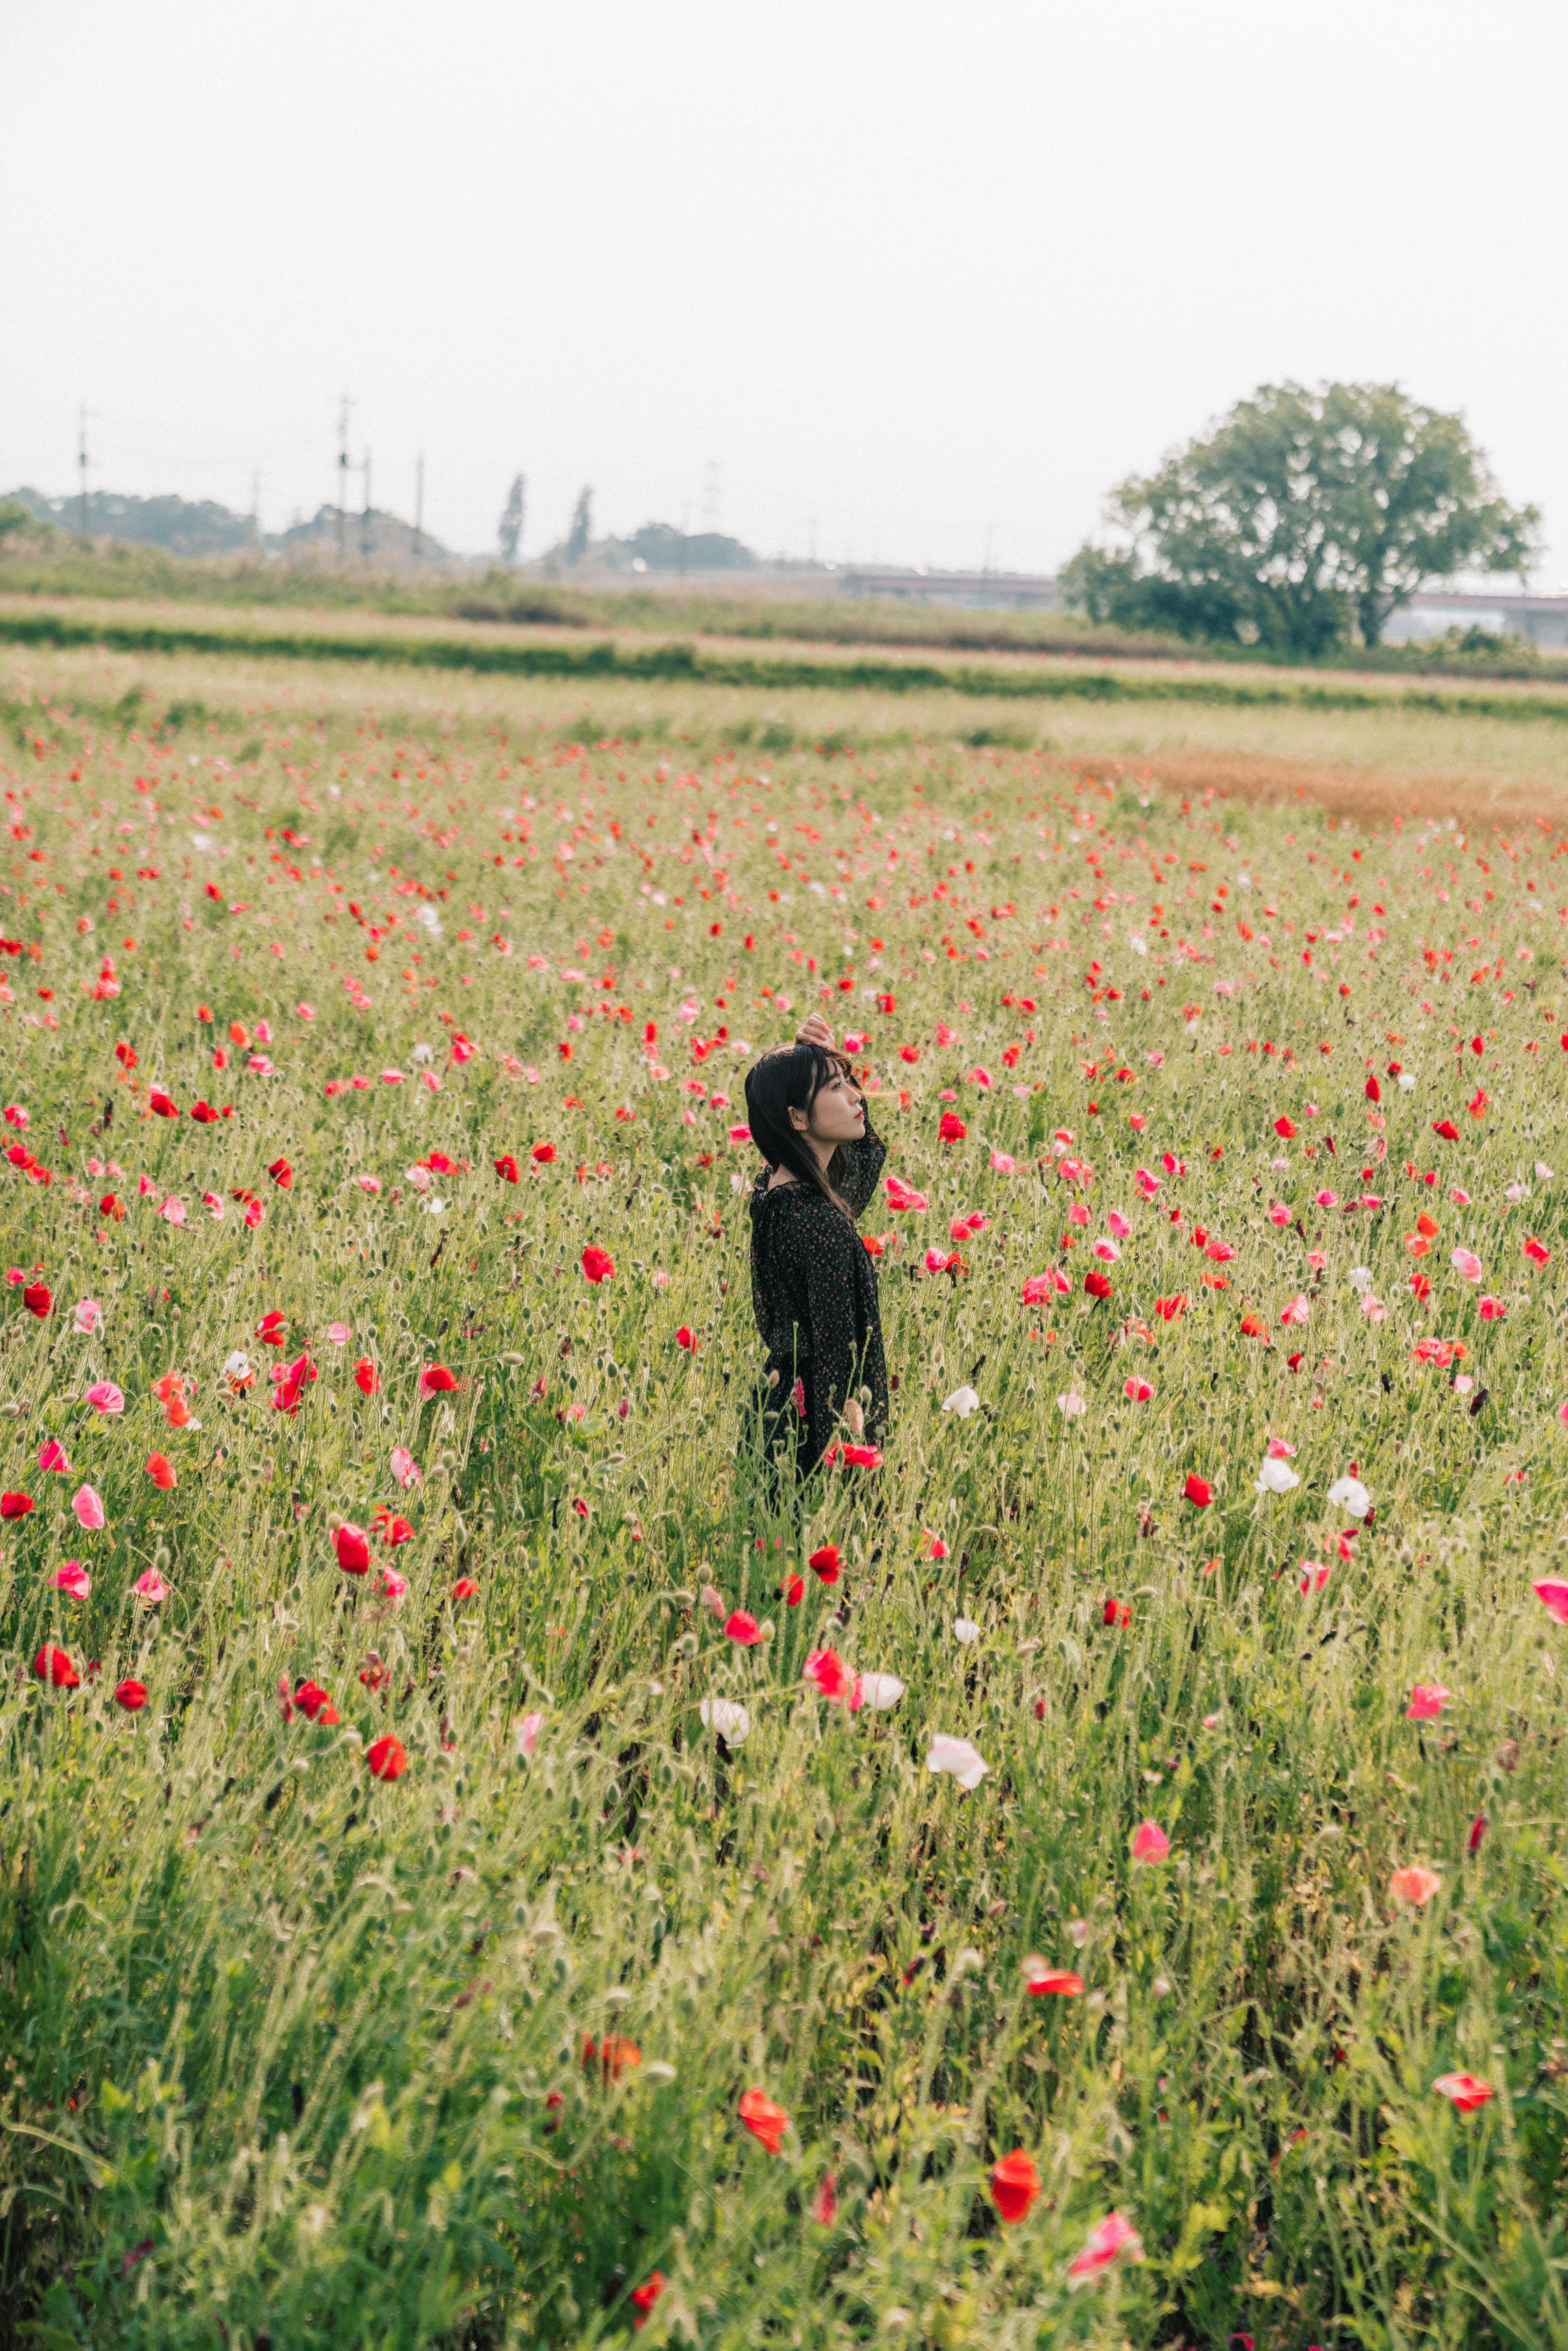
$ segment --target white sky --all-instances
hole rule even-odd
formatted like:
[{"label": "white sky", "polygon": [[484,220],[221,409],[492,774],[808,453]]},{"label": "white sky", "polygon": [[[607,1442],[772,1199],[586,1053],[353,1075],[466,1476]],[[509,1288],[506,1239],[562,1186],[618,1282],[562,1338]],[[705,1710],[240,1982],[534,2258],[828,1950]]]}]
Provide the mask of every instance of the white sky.
[{"label": "white sky", "polygon": [[1550,548],[1536,586],[1568,581],[1562,149],[1568,14],[1555,0],[1322,0],[1311,8],[1239,0],[795,0],[766,9],[709,0],[277,0],[245,9],[230,0],[0,0],[0,485],[74,489],[78,404],[89,406],[94,487],[249,502],[253,465],[268,528],[333,496],[338,393],[353,394],[352,455],[372,450],[376,503],[412,512],[415,452],[426,452],[426,524],[450,545],[487,549],[513,473],[529,477],[525,555],[561,533],[580,485],[594,486],[596,528],[709,519],[708,467],[719,467],[718,526],[768,551],[861,559],[1051,568],[1096,527],[1105,490],[1266,380],[1396,379],[1429,403],[1463,409],[1509,496],[1542,506]]}]

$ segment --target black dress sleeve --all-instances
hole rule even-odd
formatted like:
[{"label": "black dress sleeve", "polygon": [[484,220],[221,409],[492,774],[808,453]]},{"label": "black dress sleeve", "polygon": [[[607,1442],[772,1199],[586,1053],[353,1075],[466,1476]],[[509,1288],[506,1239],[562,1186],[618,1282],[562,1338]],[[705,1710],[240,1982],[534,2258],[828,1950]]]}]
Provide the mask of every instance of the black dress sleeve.
[{"label": "black dress sleeve", "polygon": [[820,1197],[800,1204],[798,1238],[810,1324],[810,1361],[805,1368],[809,1447],[808,1467],[813,1467],[831,1440],[856,1372],[856,1253],[862,1245],[851,1226],[831,1205]]},{"label": "black dress sleeve", "polygon": [[834,1155],[829,1178],[856,1217],[862,1215],[873,1197],[886,1155],[886,1146],[872,1129],[868,1112],[864,1134],[859,1141],[841,1144]]}]

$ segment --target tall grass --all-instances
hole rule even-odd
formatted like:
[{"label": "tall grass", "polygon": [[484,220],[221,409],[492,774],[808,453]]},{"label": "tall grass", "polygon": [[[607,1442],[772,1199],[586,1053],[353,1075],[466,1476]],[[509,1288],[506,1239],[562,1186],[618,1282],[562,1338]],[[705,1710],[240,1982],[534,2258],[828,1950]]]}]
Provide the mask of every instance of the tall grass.
[{"label": "tall grass", "polygon": [[[634,2291],[661,2273],[643,2341],[963,2344],[1563,2345],[1567,2048],[1561,1632],[1531,1591],[1565,1561],[1561,1180],[1562,879],[1555,835],[1356,831],[1063,780],[1008,747],[763,752],[772,700],[721,704],[749,746],[590,732],[562,690],[505,685],[399,734],[372,669],[308,722],[257,706],[244,666],[188,658],[183,727],[34,702],[10,776],[5,1100],[29,1114],[3,1188],[0,1479],[37,1499],[0,1548],[1,2340],[160,2346],[488,2345],[629,2340]],[[741,1443],[755,1373],[743,1189],[754,1155],[729,1137],[747,1057],[820,1004],[857,1031],[892,1168],[929,1199],[923,1216],[873,1206],[895,1420],[883,1469],[826,1474],[781,1505]],[[402,1513],[401,1599],[339,1570],[331,1527]],[[907,1686],[889,1712],[827,1705],[801,1677],[820,1646]],[[1109,2210],[1134,2222],[1146,2252],[1075,2293],[1066,2268]],[[1043,2180],[1027,2221],[999,2222],[988,2167],[1021,2146]],[[989,1773],[970,1793],[925,1768],[934,1733],[971,1740]],[[749,2087],[791,2117],[774,2157],[737,2119]],[[1131,1225],[1100,1303],[1082,1286],[1113,1208]],[[308,1351],[319,1376],[276,1411],[269,1367]],[[1292,1491],[1254,1490],[1270,1435],[1294,1445]],[[1030,1955],[1082,1976],[1081,1996],[1031,1998]],[[921,1269],[971,1211],[988,1217],[950,1273]],[[727,1744],[700,1717],[714,1698],[745,1704],[750,1734]],[[727,1640],[703,1588],[763,1624],[754,1648]],[[1494,2091],[1464,2115],[1431,2087],[1460,2069]],[[1354,1463],[1374,1502],[1363,1523],[1327,1500]],[[47,1646],[68,1651],[81,1686],[44,1687],[32,1667]],[[340,1722],[284,1711],[302,1679],[326,1689]],[[182,1373],[198,1425],[172,1427],[158,1382]],[[365,1756],[391,1729],[410,1768],[382,1784]],[[1410,1863],[1439,1874],[1424,1907],[1389,1890]],[[1028,1306],[1022,1283],[1056,1266],[1071,1294]],[[1406,1719],[1416,1682],[1451,1691],[1437,1719]],[[1164,1864],[1130,1858],[1145,1816],[1170,1838]],[[805,1562],[831,1541],[846,1569],[824,1587]],[[91,1574],[80,1601],[50,1581],[68,1556]],[[78,1528],[70,1496],[100,1494],[104,1530]],[[459,1384],[420,1403],[420,1373],[439,1361]],[[1415,1360],[1431,1335],[1468,1351],[1441,1368]],[[584,1280],[586,1244],[610,1249],[613,1280]]]}]

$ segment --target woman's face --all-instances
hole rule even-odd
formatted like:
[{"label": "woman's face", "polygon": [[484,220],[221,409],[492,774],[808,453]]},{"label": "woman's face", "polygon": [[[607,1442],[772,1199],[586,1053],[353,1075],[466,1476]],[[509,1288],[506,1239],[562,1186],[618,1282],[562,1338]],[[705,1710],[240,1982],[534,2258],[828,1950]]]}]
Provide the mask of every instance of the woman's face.
[{"label": "woman's face", "polygon": [[833,1145],[861,1139],[865,1130],[865,1114],[862,1097],[851,1078],[837,1069],[817,1090],[808,1114],[791,1111],[791,1120],[819,1143]]}]

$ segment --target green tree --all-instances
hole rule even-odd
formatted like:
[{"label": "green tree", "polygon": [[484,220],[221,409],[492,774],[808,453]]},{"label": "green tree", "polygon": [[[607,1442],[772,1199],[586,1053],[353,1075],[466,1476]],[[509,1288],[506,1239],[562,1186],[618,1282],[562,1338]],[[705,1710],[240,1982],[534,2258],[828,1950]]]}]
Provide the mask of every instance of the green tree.
[{"label": "green tree", "polygon": [[517,561],[523,528],[526,490],[525,479],[520,474],[514,479],[498,528],[499,550],[504,563],[511,567]]},{"label": "green tree", "polygon": [[1098,618],[1197,636],[1235,635],[1309,658],[1357,632],[1365,644],[1379,643],[1390,616],[1427,582],[1464,569],[1523,574],[1537,553],[1538,509],[1506,505],[1461,417],[1421,407],[1395,385],[1331,384],[1313,390],[1291,383],[1264,387],[1148,476],[1132,476],[1113,494],[1110,518],[1131,535],[1132,548],[1114,553],[1085,546],[1063,571],[1066,599]]},{"label": "green tree", "polygon": [[583,486],[577,502],[565,549],[565,561],[574,567],[582,560],[588,550],[591,533],[591,486]]}]

